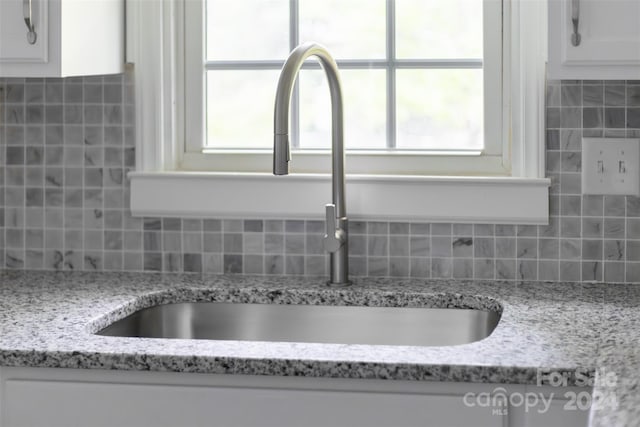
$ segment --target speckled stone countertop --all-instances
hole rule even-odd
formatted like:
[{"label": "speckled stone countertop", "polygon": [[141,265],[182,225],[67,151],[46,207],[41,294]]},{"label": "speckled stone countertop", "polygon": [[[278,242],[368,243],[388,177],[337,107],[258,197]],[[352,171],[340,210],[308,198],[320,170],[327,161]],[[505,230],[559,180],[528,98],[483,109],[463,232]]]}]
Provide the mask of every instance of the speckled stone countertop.
[{"label": "speckled stone countertop", "polygon": [[[564,283],[512,283],[468,281],[361,279],[349,288],[331,289],[319,278],[131,274],[117,273],[5,272],[0,272],[0,366],[49,367],[192,372],[211,373],[439,381],[536,384],[538,369],[570,371],[583,368],[595,373],[604,368],[616,373],[618,380],[614,386],[595,386],[595,392],[618,398],[618,408],[607,407],[591,413],[590,425],[594,427],[640,425],[640,331],[640,286],[616,284],[607,285]],[[188,301],[222,301],[297,304],[479,308],[503,311],[498,326],[488,338],[474,343],[447,347],[428,347],[199,340],[177,340],[109,337],[94,335],[102,327],[141,308],[161,303]]]}]

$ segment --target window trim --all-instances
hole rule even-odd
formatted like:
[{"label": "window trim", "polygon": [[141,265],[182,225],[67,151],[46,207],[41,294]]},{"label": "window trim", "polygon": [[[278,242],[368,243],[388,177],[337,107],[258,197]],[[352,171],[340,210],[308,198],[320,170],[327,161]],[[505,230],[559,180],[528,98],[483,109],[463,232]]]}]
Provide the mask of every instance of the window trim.
[{"label": "window trim", "polygon": [[[362,220],[476,223],[547,224],[548,206],[548,184],[541,179],[496,177],[479,179],[472,177],[443,177],[351,175],[346,178],[347,213],[350,219]],[[331,200],[331,177],[325,174],[293,174],[285,178],[270,174],[179,172],[151,173],[131,172],[133,195],[131,206],[134,216],[209,217],[214,213],[221,218],[266,219],[324,219],[323,206]]]},{"label": "window trim", "polygon": [[[351,218],[406,219],[426,221],[543,224],[548,221],[548,187],[551,181],[544,177],[544,99],[546,48],[546,2],[531,2],[523,0],[513,0],[506,3],[505,13],[510,17],[503,22],[512,37],[505,40],[505,53],[510,59],[503,78],[512,83],[507,87],[511,108],[510,118],[502,124],[513,142],[504,154],[511,162],[511,176],[500,179],[483,177],[362,177],[370,182],[370,191],[375,192],[382,180],[394,183],[397,194],[402,196],[393,204],[393,212],[365,211]],[[185,216],[222,216],[265,217],[276,211],[271,207],[253,203],[251,212],[233,208],[232,204],[241,197],[229,197],[222,183],[242,183],[234,192],[251,201],[264,192],[261,185],[273,178],[268,174],[204,173],[175,172],[181,158],[180,129],[187,125],[179,96],[185,90],[180,85],[184,71],[176,66],[176,55],[180,52],[183,12],[178,1],[155,2],[137,1],[127,3],[127,59],[135,64],[136,127],[137,135],[136,172],[131,173],[131,207],[134,215]],[[479,198],[473,208],[461,213],[459,198],[482,182],[495,189],[495,197]],[[292,175],[281,179],[279,188],[273,190],[286,193],[292,188],[302,189],[301,195],[312,193],[304,190],[308,183]],[[298,211],[291,205],[281,206],[281,217],[294,217],[306,214],[311,199],[299,203]],[[416,184],[419,185],[420,199],[429,200],[413,217],[407,213],[416,211]],[[348,204],[357,194],[347,186]],[[194,185],[194,178],[210,184]],[[446,195],[440,191],[447,182]],[[202,200],[210,200],[209,205],[202,205]],[[347,182],[360,178],[348,177]]]}]

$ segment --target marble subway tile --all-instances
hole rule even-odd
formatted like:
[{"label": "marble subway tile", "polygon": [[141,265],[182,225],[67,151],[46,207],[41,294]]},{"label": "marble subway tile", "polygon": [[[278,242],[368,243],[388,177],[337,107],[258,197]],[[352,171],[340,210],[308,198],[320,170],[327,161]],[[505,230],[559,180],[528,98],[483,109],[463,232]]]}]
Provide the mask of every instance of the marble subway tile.
[{"label": "marble subway tile", "polygon": [[494,258],[495,254],[495,238],[489,237],[475,237],[473,241],[473,248],[474,250],[473,254],[475,258]]},{"label": "marble subway tile", "polygon": [[604,282],[615,283],[620,283],[625,281],[625,262],[606,262],[605,260],[603,273],[604,277]]},{"label": "marble subway tile", "polygon": [[411,236],[409,241],[410,249],[410,255],[413,257],[418,257],[422,256],[423,257],[430,256],[430,238],[427,236]]},{"label": "marble subway tile", "polygon": [[182,251],[182,237],[180,233],[175,231],[170,231],[164,232],[163,230],[162,234],[162,250],[168,252],[173,252],[178,253]]},{"label": "marble subway tile", "polygon": [[582,236],[586,238],[601,238],[603,235],[603,230],[604,226],[602,218],[583,218],[582,223]]},{"label": "marble subway tile", "polygon": [[412,224],[403,222],[393,222],[389,224],[389,235],[403,235],[412,233],[412,234],[429,234],[429,224],[414,224],[417,225],[427,226],[425,227],[416,227],[416,233],[413,233],[412,232]]},{"label": "marble subway tile", "polygon": [[102,260],[99,258],[100,254],[96,254],[96,256],[92,256],[88,258],[85,252],[85,261],[88,259],[92,261],[92,264],[97,263],[97,269],[99,269],[99,263],[102,262],[105,270],[116,271],[121,271],[125,269],[124,264],[123,253],[118,251],[118,252],[107,251],[102,254]]},{"label": "marble subway tile", "polygon": [[479,259],[475,258],[474,261],[474,278],[481,280],[488,280],[495,279],[495,259]]},{"label": "marble subway tile", "polygon": [[304,254],[305,239],[303,234],[285,234],[285,252],[288,254]]},{"label": "marble subway tile", "polygon": [[135,272],[144,270],[143,259],[143,254],[136,252],[123,252],[123,271],[131,271]]},{"label": "marble subway tile", "polygon": [[604,108],[600,107],[595,108],[591,107],[583,108],[582,122],[584,128],[604,128],[605,118]]},{"label": "marble subway tile", "polygon": [[203,269],[202,268],[202,253],[185,253],[183,256],[183,267],[185,272],[201,273]]},{"label": "marble subway tile", "polygon": [[601,261],[582,261],[582,281],[603,281],[603,266]]},{"label": "marble subway tile", "polygon": [[516,258],[517,251],[515,238],[509,238],[497,237],[495,240],[496,257],[500,259],[501,258]]},{"label": "marble subway tile", "polygon": [[243,233],[243,239],[242,252],[246,254],[260,254],[264,253],[264,238],[262,233]]},{"label": "marble subway tile", "polygon": [[326,257],[322,255],[314,255],[310,256],[305,256],[305,275],[312,276],[322,276],[327,274]]},{"label": "marble subway tile", "polygon": [[541,260],[538,264],[538,280],[545,281],[551,281],[555,282],[559,281],[560,272],[559,263],[558,261],[551,261]]},{"label": "marble subway tile", "polygon": [[278,233],[282,233],[284,230],[284,222],[281,220],[267,220],[265,221],[264,222],[264,231],[267,232]]},{"label": "marble subway tile", "polygon": [[[243,274],[262,274],[264,270],[264,260],[262,255],[244,255],[243,260]],[[186,265],[185,270],[186,272]]]},{"label": "marble subway tile", "polygon": [[223,274],[224,270],[223,256],[221,254],[205,253],[203,256],[203,272],[213,274]]},{"label": "marble subway tile", "polygon": [[366,255],[366,243],[367,241],[366,236],[358,235],[351,235],[349,238],[349,256],[355,256],[357,255],[362,256]]},{"label": "marble subway tile", "polygon": [[430,260],[427,258],[416,258],[412,257],[410,260],[410,269],[409,273],[410,277],[417,278],[427,278],[431,276],[431,269]]},{"label": "marble subway tile", "polygon": [[[265,233],[264,237],[265,247],[265,253],[270,254],[280,254],[284,253],[284,234]],[[354,246],[352,239],[350,242],[350,253]],[[364,251],[361,253],[364,254]]]},{"label": "marble subway tile", "polygon": [[393,235],[389,237],[389,255],[393,257],[406,257],[410,255],[410,239],[408,235],[393,236]]},{"label": "marble subway tile", "polygon": [[583,91],[581,85],[561,85],[561,101],[560,106],[566,106],[577,107],[582,105],[582,101]]},{"label": "marble subway tile", "polygon": [[363,277],[367,275],[367,261],[365,257],[349,257],[349,272],[352,277]]},{"label": "marble subway tile", "polygon": [[367,252],[369,256],[377,257],[389,255],[389,240],[387,235],[370,235],[368,238],[368,250]]},{"label": "marble subway tile", "polygon": [[279,275],[284,274],[284,255],[264,255],[264,274]]},{"label": "marble subway tile", "polygon": [[430,249],[432,257],[452,257],[452,242],[451,237],[437,237],[433,236],[431,239],[431,247]]},{"label": "marble subway tile", "polygon": [[638,129],[640,129],[640,108],[627,108],[626,111],[627,120],[626,124],[627,128]]},{"label": "marble subway tile", "polygon": [[436,278],[451,278],[452,276],[453,263],[451,258],[431,258],[431,277]]},{"label": "marble subway tile", "polygon": [[533,281],[538,280],[537,271],[537,261],[521,259],[517,261],[517,279],[525,281]]},{"label": "marble subway tile", "polygon": [[[203,253],[203,234],[198,232],[184,232],[182,235],[182,248],[185,253]],[[126,239],[126,232],[125,234],[125,241]]]},{"label": "marble subway tile", "polygon": [[[298,255],[285,255],[285,274],[292,275],[304,275],[304,256]],[[225,254],[225,267],[226,265],[226,256]]]},{"label": "marble subway tile", "polygon": [[389,259],[386,257],[382,257],[368,256],[367,274],[368,276],[377,277],[389,277]]},{"label": "marble subway tile", "polygon": [[262,220],[245,220],[244,223],[244,227],[243,225],[244,232],[255,232],[262,233],[264,228],[263,224],[264,224]]},{"label": "marble subway tile", "polygon": [[452,264],[452,277],[459,279],[470,279],[474,278],[473,265],[474,264],[473,259],[466,259],[454,258]]},{"label": "marble subway tile", "polygon": [[579,261],[560,261],[560,281],[581,281],[581,265]]},{"label": "marble subway tile", "polygon": [[384,235],[388,235],[389,231],[389,223],[385,222],[367,222],[367,234],[370,235],[375,234]]},{"label": "marble subway tile", "polygon": [[559,150],[560,148],[560,131],[556,129],[550,129],[546,130],[546,149],[549,150]]},{"label": "marble subway tile", "polygon": [[209,232],[203,234],[203,244],[204,252],[215,253],[223,253],[223,239],[221,233],[207,233]]},{"label": "marble subway tile", "polygon": [[616,85],[608,84],[605,86],[604,97],[604,102],[606,106],[614,106],[625,105],[626,99],[625,100],[626,94],[625,86],[621,85]]},{"label": "marble subway tile", "polygon": [[410,273],[410,258],[405,256],[406,257],[390,257],[389,266],[389,277],[409,277]]},{"label": "marble subway tile", "polygon": [[461,237],[459,238],[454,238],[452,245],[452,254],[454,258],[464,257],[468,258],[473,256],[474,250],[473,245],[474,243],[472,238],[467,238]]},{"label": "marble subway tile", "polygon": [[625,244],[624,240],[604,240],[604,259],[610,261],[625,261]]},{"label": "marble subway tile", "polygon": [[538,254],[540,259],[547,259],[545,260],[554,259],[558,259],[560,254],[560,239],[548,239],[539,239],[538,244]]},{"label": "marble subway tile", "polygon": [[582,260],[601,260],[603,256],[603,240],[588,240],[586,239],[582,241]]},{"label": "marble subway tile", "polygon": [[603,233],[604,238],[622,239],[626,236],[625,220],[624,218],[604,218]]},{"label": "marble subway tile", "polygon": [[598,84],[594,85],[583,86],[582,103],[585,107],[604,106],[604,85]]},{"label": "marble subway tile", "polygon": [[497,259],[495,269],[496,267],[496,279],[501,280],[516,280],[516,259]]},{"label": "marble subway tile", "polygon": [[178,273],[183,271],[183,259],[182,255],[178,252],[163,252],[162,256],[163,258],[163,271],[169,272],[173,272]]}]

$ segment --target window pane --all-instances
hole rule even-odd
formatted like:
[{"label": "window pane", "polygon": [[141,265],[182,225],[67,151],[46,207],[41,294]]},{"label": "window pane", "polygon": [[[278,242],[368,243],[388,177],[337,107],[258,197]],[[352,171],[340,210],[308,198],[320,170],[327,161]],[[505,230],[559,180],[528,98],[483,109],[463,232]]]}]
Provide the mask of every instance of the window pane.
[{"label": "window pane", "polygon": [[325,45],[336,59],[381,59],[385,57],[386,41],[386,15],[385,0],[300,0],[299,6],[300,24],[300,42],[315,41]]},{"label": "window pane", "polygon": [[483,71],[478,69],[437,69],[421,70],[412,69],[408,70],[397,70],[397,147],[408,149],[483,149]]},{"label": "window pane", "polygon": [[396,0],[396,54],[399,59],[424,58],[436,59],[457,58],[483,58],[483,27],[482,23],[483,9],[483,0]]},{"label": "window pane", "polygon": [[207,60],[252,60],[285,59],[289,51],[289,0],[207,0],[206,6],[207,14],[206,32],[207,36]]},{"label": "window pane", "polygon": [[[345,145],[346,149],[384,149],[386,145],[386,115],[385,70],[341,70],[341,77],[344,101]],[[331,145],[331,106],[329,89],[324,71],[320,70],[303,70],[300,76],[300,148],[322,148],[329,149]]]},{"label": "window pane", "polygon": [[246,71],[230,70],[226,71],[208,71],[207,79],[207,148],[273,148],[273,112],[279,71],[273,70]]}]

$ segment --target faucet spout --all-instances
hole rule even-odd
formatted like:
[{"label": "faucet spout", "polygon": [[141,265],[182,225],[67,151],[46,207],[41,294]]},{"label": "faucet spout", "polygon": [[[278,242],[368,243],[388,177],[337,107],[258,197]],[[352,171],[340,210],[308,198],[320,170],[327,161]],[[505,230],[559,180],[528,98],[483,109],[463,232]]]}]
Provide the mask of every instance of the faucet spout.
[{"label": "faucet spout", "polygon": [[343,103],[342,91],[337,64],[326,48],[317,43],[309,42],[300,45],[292,51],[284,65],[279,78],[276,96],[274,114],[274,140],[273,173],[277,175],[287,175],[289,171],[290,156],[289,128],[290,101],[296,79],[305,60],[311,56],[317,57],[328,79],[331,99],[332,115],[332,198],[334,221],[327,220],[327,228],[325,236],[325,247],[330,254],[330,285],[348,285],[348,222],[346,212],[345,181],[345,156],[344,152]]}]

